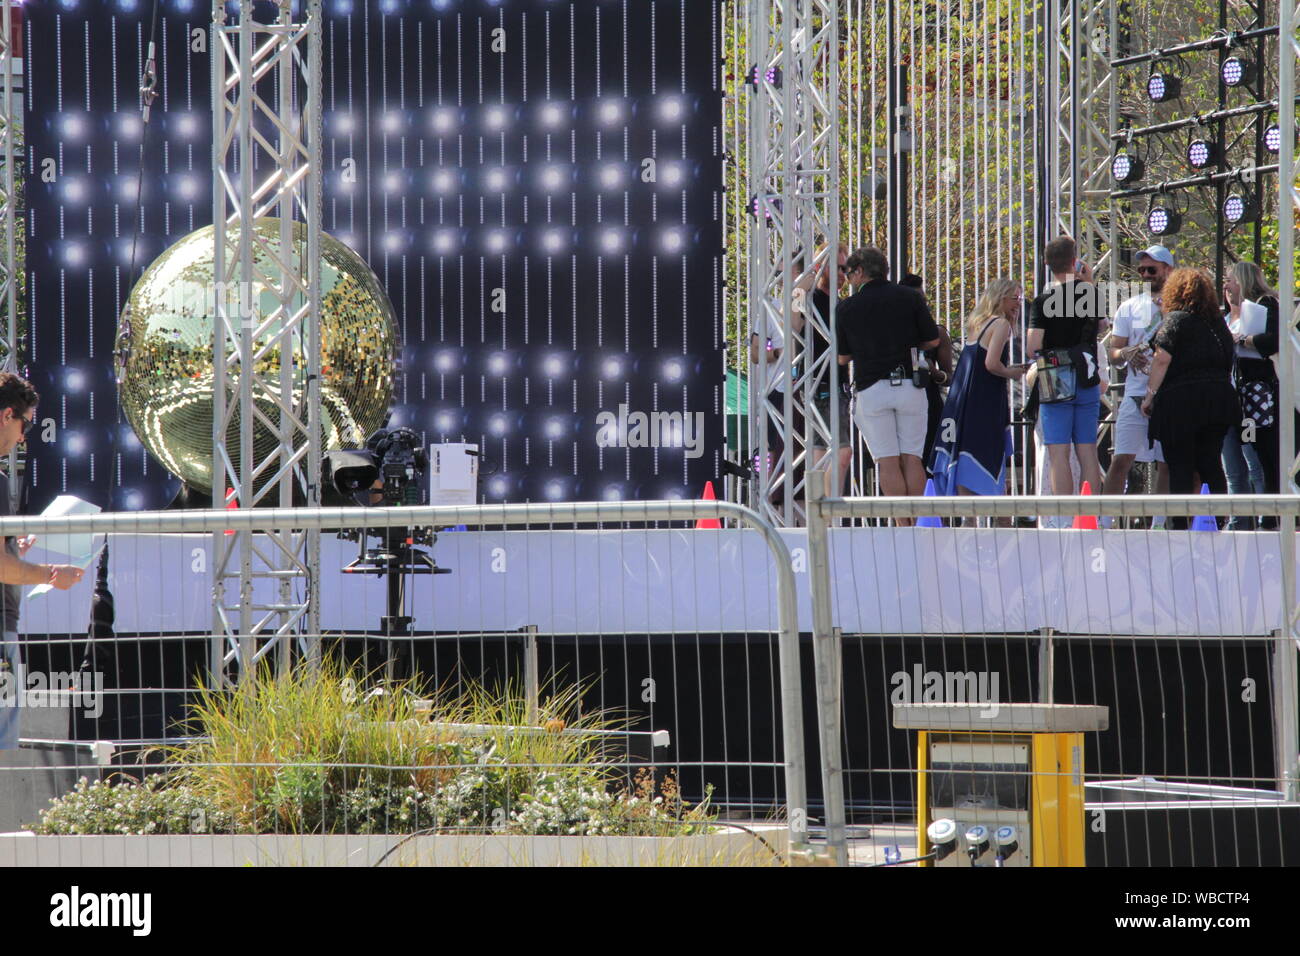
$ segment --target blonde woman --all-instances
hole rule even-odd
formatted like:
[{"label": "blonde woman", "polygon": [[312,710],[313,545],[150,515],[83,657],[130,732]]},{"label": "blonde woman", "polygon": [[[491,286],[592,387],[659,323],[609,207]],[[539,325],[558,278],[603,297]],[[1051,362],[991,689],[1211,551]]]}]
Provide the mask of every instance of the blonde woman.
[{"label": "blonde woman", "polygon": [[966,340],[941,417],[933,458],[933,475],[937,494],[998,495],[1004,492],[1006,462],[1011,450],[1007,381],[1024,377],[1028,365],[1008,365],[1010,342],[1022,309],[1023,293],[1018,282],[1000,277],[988,285],[967,321]]},{"label": "blonde woman", "polygon": [[[1243,426],[1230,428],[1223,447],[1223,457],[1230,493],[1242,493],[1250,490],[1246,455],[1253,450],[1263,473],[1263,492],[1277,494],[1280,486],[1278,379],[1270,357],[1277,353],[1279,345],[1279,298],[1258,265],[1249,261],[1239,261],[1232,266],[1224,280],[1223,289],[1228,308],[1227,319],[1235,347],[1235,383],[1243,405]],[[1261,308],[1265,317],[1264,328],[1260,329],[1257,320],[1249,321],[1244,312],[1259,314]],[[1246,417],[1254,422],[1254,428],[1244,428]],[[1252,303],[1260,308],[1243,308],[1243,303]],[[1243,434],[1253,440],[1247,444],[1242,443]]]}]

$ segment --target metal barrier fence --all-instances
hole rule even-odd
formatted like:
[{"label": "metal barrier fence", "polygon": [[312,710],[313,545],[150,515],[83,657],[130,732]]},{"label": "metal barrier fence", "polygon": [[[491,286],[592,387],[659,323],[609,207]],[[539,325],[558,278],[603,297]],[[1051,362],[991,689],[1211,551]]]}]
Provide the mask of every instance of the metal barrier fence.
[{"label": "metal barrier fence", "polygon": [[[1295,524],[1300,497],[1130,497],[814,499],[808,528],[777,531],[749,510],[724,502],[655,502],[423,508],[189,512],[0,519],[0,535],[109,535],[110,561],[97,586],[25,600],[24,748],[0,755],[1,832],[16,830],[15,805],[59,797],[38,839],[0,835],[0,862],[82,861],[118,851],[69,834],[144,830],[209,837],[152,846],[152,862],[561,862],[560,836],[587,835],[580,858],[593,862],[774,862],[805,858],[811,819],[820,821],[834,862],[895,863],[917,837],[920,758],[899,709],[952,697],[991,711],[1033,705],[1104,706],[1109,729],[1086,732],[1077,768],[1088,811],[1089,864],[1294,862],[1296,765]],[[270,639],[215,645],[211,630],[213,535],[270,527],[362,530],[363,542],[322,534],[321,633],[293,635],[283,654]],[[1136,523],[1176,515],[1278,516],[1278,531],[1042,530],[1037,519],[1086,515]],[[429,553],[449,574],[401,574],[395,591],[365,570],[407,539],[384,528],[441,528]],[[1208,822],[1212,837],[1178,851],[1146,812],[1224,812]],[[660,837],[653,852],[618,843],[628,835]],[[936,517],[939,528],[889,527],[891,520]],[[712,517],[728,524],[715,532],[681,525]],[[274,602],[275,581],[246,599]],[[93,780],[65,797],[80,775]]]},{"label": "metal barrier fence", "polygon": [[[983,717],[1013,705],[1100,705],[1108,708],[1109,729],[1084,734],[1082,764],[1091,865],[1296,863],[1295,819],[1278,816],[1297,809],[1297,691],[1294,586],[1296,572],[1295,525],[1300,496],[1127,496],[1113,497],[826,499],[810,504],[808,543],[821,701],[824,795],[829,844],[838,860],[881,862],[886,845],[898,845],[904,857],[923,856],[930,846],[909,853],[921,807],[914,730],[904,730],[899,709],[977,705]],[[1213,516],[1274,516],[1279,530],[1230,533],[1142,528],[1107,530],[1106,520],[1143,522],[1201,515],[1200,528],[1217,529]],[[1191,819],[1211,812],[1209,836],[1181,839]],[[1099,518],[1101,530],[1071,529],[1075,517]],[[932,527],[888,527],[891,520],[924,518]],[[1137,810],[1175,814],[1179,823],[1143,818]],[[850,839],[858,822],[870,822],[871,839]],[[1041,519],[1065,519],[1065,530],[1041,530]],[[999,798],[972,792],[971,806]],[[877,526],[843,530],[839,522]]]},{"label": "metal barrier fence", "polygon": [[[0,837],[0,862],[36,862],[52,843],[66,863],[105,851],[73,834],[134,831],[151,821],[157,833],[210,833],[208,840],[152,848],[153,862],[573,862],[572,852],[591,862],[780,862],[808,844],[803,697],[791,556],[782,537],[748,509],[726,502],[666,501],[489,506],[137,513],[0,519],[0,535],[36,535],[38,540],[107,534],[109,561],[97,584],[29,597],[24,601],[23,748],[0,764],[0,784],[28,805],[63,795],[81,775],[93,778],[47,813],[40,840]],[[229,530],[321,529],[320,633],[224,641],[211,630],[214,542]],[[243,597],[260,613],[274,608],[280,592],[273,577]],[[734,630],[717,605],[727,591],[752,611]],[[730,558],[746,567],[751,590],[719,577]],[[445,574],[415,555],[389,565],[391,555],[413,540]],[[712,518],[737,526],[707,535],[691,526]],[[561,850],[552,838],[585,835],[578,851]],[[438,529],[436,540],[423,550],[411,529]],[[656,849],[619,842],[623,836],[659,837]],[[0,833],[36,821],[29,818],[0,823]],[[361,539],[341,540],[330,533],[340,528]]]}]

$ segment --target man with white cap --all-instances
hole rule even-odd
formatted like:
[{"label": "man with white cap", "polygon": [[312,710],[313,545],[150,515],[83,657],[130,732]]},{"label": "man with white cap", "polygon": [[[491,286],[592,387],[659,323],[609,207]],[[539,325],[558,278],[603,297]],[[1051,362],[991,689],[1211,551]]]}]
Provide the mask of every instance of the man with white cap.
[{"label": "man with white cap", "polygon": [[1137,270],[1145,288],[1142,292],[1125,300],[1115,314],[1107,355],[1115,367],[1127,367],[1123,395],[1113,431],[1112,459],[1102,490],[1107,494],[1124,494],[1133,462],[1157,462],[1157,493],[1168,493],[1169,475],[1159,443],[1152,446],[1148,439],[1148,420],[1141,412],[1141,403],[1146,394],[1148,377],[1153,351],[1151,343],[1163,319],[1161,295],[1167,277],[1175,269],[1175,261],[1169,249],[1156,243],[1137,255]]}]

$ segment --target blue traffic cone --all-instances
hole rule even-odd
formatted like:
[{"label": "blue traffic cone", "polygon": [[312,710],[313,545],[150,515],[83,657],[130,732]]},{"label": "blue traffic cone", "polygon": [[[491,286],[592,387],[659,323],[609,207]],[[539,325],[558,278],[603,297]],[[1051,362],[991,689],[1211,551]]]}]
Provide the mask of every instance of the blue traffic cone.
[{"label": "blue traffic cone", "polygon": [[[1194,517],[1191,523],[1191,530],[1196,531],[1218,531],[1219,529],[1216,518],[1209,516],[1199,515]],[[1203,484],[1200,493],[1203,495],[1211,494],[1207,484]]]},{"label": "blue traffic cone", "polygon": [[[938,517],[930,516],[917,518],[916,527],[938,528],[942,526],[942,522]],[[924,491],[924,496],[929,497],[937,496],[933,479],[928,479]]]}]

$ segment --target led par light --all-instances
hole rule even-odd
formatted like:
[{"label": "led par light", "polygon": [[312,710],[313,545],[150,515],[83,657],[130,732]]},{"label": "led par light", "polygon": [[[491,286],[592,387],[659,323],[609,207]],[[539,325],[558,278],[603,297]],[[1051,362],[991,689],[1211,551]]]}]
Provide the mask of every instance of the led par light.
[{"label": "led par light", "polygon": [[1195,138],[1190,141],[1187,151],[1187,159],[1190,166],[1194,169],[1200,170],[1213,165],[1217,165],[1219,161],[1219,151],[1216,143],[1202,138]]},{"label": "led par light", "polygon": [[[1275,122],[1265,129],[1264,138],[1264,146],[1268,153],[1275,155],[1280,153],[1282,134],[1280,123]],[[1293,143],[1300,142],[1300,126],[1293,130]]]},{"label": "led par light", "polygon": [[1225,200],[1223,207],[1224,220],[1232,224],[1255,221],[1258,217],[1258,206],[1252,198],[1238,193],[1231,193]]},{"label": "led par light", "polygon": [[1181,227],[1181,214],[1171,206],[1162,204],[1152,204],[1148,212],[1147,221],[1149,231],[1155,236],[1166,236],[1176,234]]},{"label": "led par light", "polygon": [[1240,55],[1233,54],[1223,61],[1221,68],[1221,79],[1226,87],[1237,87],[1247,85],[1253,81],[1255,74],[1255,66],[1253,61]]},{"label": "led par light", "polygon": [[1281,139],[1281,131],[1279,123],[1274,123],[1265,130],[1264,139],[1264,145],[1266,150],[1271,154],[1277,155],[1280,151]]},{"label": "led par light", "polygon": [[1113,158],[1111,169],[1114,180],[1119,184],[1129,184],[1139,181],[1144,174],[1144,164],[1141,158],[1126,151],[1118,151]]},{"label": "led par light", "polygon": [[764,82],[776,89],[782,88],[783,82],[783,70],[778,66],[773,66],[765,69],[756,63],[746,75],[746,82],[752,85],[755,90]]},{"label": "led par light", "polygon": [[765,207],[763,199],[759,194],[754,194],[751,198],[749,206],[749,213],[756,220],[761,218],[766,220],[766,222],[771,223],[773,218],[772,211],[772,207],[779,211],[781,209],[780,200],[775,198],[770,200],[770,207]]},{"label": "led par light", "polygon": [[1147,93],[1150,100],[1157,103],[1175,99],[1181,94],[1181,79],[1167,71],[1154,70],[1148,77],[1147,88]]}]

